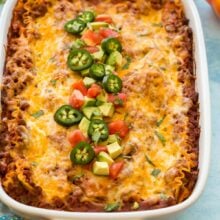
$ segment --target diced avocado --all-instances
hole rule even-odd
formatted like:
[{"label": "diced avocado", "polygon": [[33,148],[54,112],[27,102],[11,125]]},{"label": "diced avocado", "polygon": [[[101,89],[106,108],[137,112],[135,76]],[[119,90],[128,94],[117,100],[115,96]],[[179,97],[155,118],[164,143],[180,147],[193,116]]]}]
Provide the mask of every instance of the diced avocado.
[{"label": "diced avocado", "polygon": [[100,152],[97,157],[98,161],[102,162],[106,162],[110,165],[114,162],[113,159],[109,156],[110,155],[105,152]]},{"label": "diced avocado", "polygon": [[90,24],[89,22],[88,27],[94,30],[96,30],[103,27],[107,27],[110,25],[108,23],[104,22],[93,22],[91,23]]},{"label": "diced avocado", "polygon": [[88,130],[90,123],[90,121],[85,117],[83,117],[79,125],[79,128],[86,137],[88,136]]},{"label": "diced avocado", "polygon": [[93,121],[95,119],[103,120],[103,117],[100,115],[95,116],[97,115],[93,115],[92,117]]},{"label": "diced avocado", "polygon": [[92,98],[86,97],[85,96],[83,108],[88,107],[95,106],[96,104],[96,100]]},{"label": "diced avocado", "polygon": [[91,119],[92,116],[100,116],[101,114],[101,113],[98,107],[86,107],[82,109],[83,114],[89,119]]},{"label": "diced avocado", "polygon": [[96,100],[96,106],[100,106],[105,103],[105,102],[98,100]]},{"label": "diced avocado", "polygon": [[119,68],[122,64],[123,58],[120,52],[116,51],[115,51],[111,53],[107,59],[106,64],[113,66],[119,66]]},{"label": "diced avocado", "polygon": [[110,65],[105,65],[105,69],[106,75],[112,74],[115,70],[115,67]]},{"label": "diced avocado", "polygon": [[96,82],[93,78],[87,77],[86,76],[83,80],[84,85],[88,88],[93,84]]},{"label": "diced avocado", "polygon": [[109,166],[107,162],[100,162],[96,161],[93,165],[93,173],[97,175],[109,175]]},{"label": "diced avocado", "polygon": [[107,138],[107,143],[110,144],[114,143],[115,142],[119,142],[120,139],[118,135],[114,134],[113,135],[109,135],[108,140]]},{"label": "diced avocado", "polygon": [[98,145],[102,146],[106,146],[108,144],[107,141],[103,141],[98,143],[100,144]]},{"label": "diced avocado", "polygon": [[117,158],[122,152],[122,147],[117,143],[119,142],[114,142],[114,143],[107,145],[107,148],[108,152],[112,158],[113,159]]},{"label": "diced avocado", "polygon": [[89,75],[90,68],[89,70],[89,68],[81,71],[81,75],[84,77]]},{"label": "diced avocado", "polygon": [[100,48],[99,51],[96,52],[92,54],[93,58],[96,60],[101,61],[103,59],[104,55],[104,50],[103,52],[102,48]]},{"label": "diced avocado", "polygon": [[105,103],[98,107],[100,110],[103,116],[108,117],[112,117],[114,113],[114,105],[111,103],[106,103],[108,102]]},{"label": "diced avocado", "polygon": [[103,92],[96,97],[96,99],[103,102],[107,102],[108,101],[108,97],[107,93],[103,91]]},{"label": "diced avocado", "polygon": [[[81,32],[78,34],[82,36],[85,34],[83,33],[86,33],[88,29],[86,28]],[[85,41],[85,43],[86,43],[86,42]]]},{"label": "diced avocado", "polygon": [[73,44],[71,48],[72,49],[76,49],[77,48],[78,49],[84,46],[85,46],[85,42],[84,41],[80,39],[76,39],[76,40]]}]

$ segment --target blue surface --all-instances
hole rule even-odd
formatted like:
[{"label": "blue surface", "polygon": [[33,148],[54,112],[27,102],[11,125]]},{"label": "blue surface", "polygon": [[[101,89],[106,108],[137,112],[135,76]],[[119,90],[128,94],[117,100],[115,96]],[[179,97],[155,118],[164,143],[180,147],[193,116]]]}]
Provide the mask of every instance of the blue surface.
[{"label": "blue surface", "polygon": [[[220,218],[220,156],[220,103],[220,19],[218,20],[216,16],[212,13],[211,9],[208,5],[205,0],[195,0],[202,20],[205,35],[208,58],[209,68],[209,78],[211,93],[211,97],[212,105],[211,103],[212,119],[212,152],[210,172],[207,185],[205,190],[203,194],[197,202],[182,215],[174,219],[169,220],[197,220],[195,219],[204,220],[219,220]],[[0,214],[1,212],[1,204],[0,206]],[[5,208],[3,212],[7,211]]]}]

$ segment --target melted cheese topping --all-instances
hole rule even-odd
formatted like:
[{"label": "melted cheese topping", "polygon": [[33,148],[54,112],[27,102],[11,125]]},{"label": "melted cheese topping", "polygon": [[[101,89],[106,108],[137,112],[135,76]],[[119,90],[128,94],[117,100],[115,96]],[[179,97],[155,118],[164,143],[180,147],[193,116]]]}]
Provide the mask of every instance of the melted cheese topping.
[{"label": "melted cheese topping", "polygon": [[[37,19],[33,27],[40,35],[40,39],[32,39],[30,43],[33,54],[34,64],[36,72],[35,78],[22,94],[25,99],[29,100],[30,106],[24,117],[29,131],[29,139],[28,144],[23,154],[32,166],[34,183],[42,188],[45,201],[50,201],[54,196],[63,198],[73,191],[73,185],[68,179],[69,169],[74,174],[84,173],[88,180],[81,186],[85,193],[83,200],[88,201],[95,201],[102,196],[108,203],[131,197],[142,199],[157,198],[162,194],[173,197],[173,190],[166,182],[165,178],[166,172],[176,165],[183,154],[186,137],[187,118],[185,115],[191,103],[183,98],[181,85],[178,81],[177,63],[178,59],[167,40],[167,35],[161,24],[161,11],[149,10],[148,14],[140,16],[133,15],[130,11],[118,11],[118,5],[109,5],[108,0],[94,7],[95,11],[111,15],[114,21],[121,30],[121,38],[124,50],[133,59],[128,70],[122,70],[119,74],[123,79],[128,97],[125,109],[116,113],[113,119],[122,119],[126,117],[127,122],[131,124],[131,129],[129,135],[122,143],[125,155],[133,151],[133,158],[127,161],[117,183],[106,177],[98,177],[81,167],[72,165],[69,159],[71,148],[67,140],[68,133],[75,128],[65,129],[55,123],[53,115],[57,108],[68,102],[71,91],[71,85],[80,78],[78,74],[74,73],[67,68],[66,61],[69,49],[75,38],[66,33],[63,29],[63,24],[73,17],[73,11],[68,11],[60,16],[56,11],[59,1],[49,9],[45,16]],[[74,10],[82,10],[87,4],[76,1]],[[44,111],[44,115],[35,119],[32,114],[40,110]],[[163,145],[156,134],[161,133],[167,141]],[[166,116],[161,126],[157,127],[155,123],[165,115]],[[161,171],[157,177],[151,174],[156,168]],[[178,118],[181,131],[177,131],[176,123]],[[153,162],[154,166],[146,160],[146,155]],[[181,179],[173,181],[179,181],[179,187],[181,183]]]}]

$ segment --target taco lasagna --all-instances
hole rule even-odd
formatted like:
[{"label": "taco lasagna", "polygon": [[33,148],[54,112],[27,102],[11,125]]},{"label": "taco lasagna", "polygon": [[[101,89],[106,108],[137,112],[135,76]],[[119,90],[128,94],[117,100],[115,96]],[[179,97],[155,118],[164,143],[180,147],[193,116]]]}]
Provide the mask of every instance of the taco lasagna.
[{"label": "taco lasagna", "polygon": [[13,17],[9,31],[1,96],[0,174],[3,188],[11,197],[20,202],[32,206],[44,208],[71,211],[95,211],[99,212],[147,210],[165,207],[180,203],[189,197],[197,180],[198,170],[199,114],[198,95],[195,89],[195,81],[193,51],[193,35],[180,0],[47,0],[18,0],[13,12]]}]

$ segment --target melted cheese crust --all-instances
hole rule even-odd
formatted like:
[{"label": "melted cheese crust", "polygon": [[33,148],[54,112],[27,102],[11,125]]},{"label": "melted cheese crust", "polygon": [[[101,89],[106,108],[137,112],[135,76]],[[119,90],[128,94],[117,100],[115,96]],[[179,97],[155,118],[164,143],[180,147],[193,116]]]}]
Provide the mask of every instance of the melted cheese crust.
[{"label": "melted cheese crust", "polygon": [[[132,152],[132,159],[128,159],[121,174],[116,182],[106,177],[100,177],[93,175],[91,171],[80,166],[72,165],[69,156],[71,149],[67,139],[68,135],[74,128],[66,129],[56,124],[53,118],[54,112],[62,105],[68,102],[72,90],[71,85],[80,79],[79,75],[68,68],[66,62],[69,50],[74,40],[74,36],[67,34],[63,28],[64,23],[74,17],[77,12],[91,7],[85,2],[76,0],[73,8],[71,7],[62,14],[57,11],[64,1],[55,1],[44,16],[38,18],[26,27],[38,33],[40,37],[36,39],[30,37],[29,44],[32,52],[35,74],[34,79],[21,94],[22,98],[29,101],[30,107],[24,113],[24,119],[27,124],[28,142],[22,153],[32,170],[33,182],[42,189],[44,200],[50,202],[55,196],[63,199],[74,191],[74,185],[68,180],[70,173],[74,176],[83,173],[86,179],[80,187],[84,190],[83,201],[90,201],[97,202],[101,197],[106,203],[119,202],[132,197],[138,201],[158,198],[162,196],[175,198],[183,183],[184,176],[183,171],[190,171],[191,161],[186,149],[188,119],[187,113],[191,105],[191,100],[183,96],[183,86],[178,80],[178,63],[181,59],[172,48],[165,29],[162,24],[162,10],[148,9],[148,13],[140,15],[132,14],[132,10],[123,10],[124,4],[113,4],[109,1],[104,1],[92,7],[97,13],[110,15],[117,26],[121,28],[120,33],[124,51],[132,60],[129,68],[118,73],[123,78],[124,90],[128,96],[125,108],[117,111],[112,120],[119,119],[125,119],[130,125],[130,132],[128,136],[122,143],[124,155],[128,155]],[[34,118],[32,114],[42,109],[45,114],[38,118]],[[166,140],[164,145],[158,137],[158,133],[163,135]],[[172,170],[178,173],[172,180],[169,175]],[[161,170],[157,177],[151,174],[156,169]],[[165,116],[163,123],[157,127],[157,122]],[[150,158],[152,164],[145,158]]]}]

